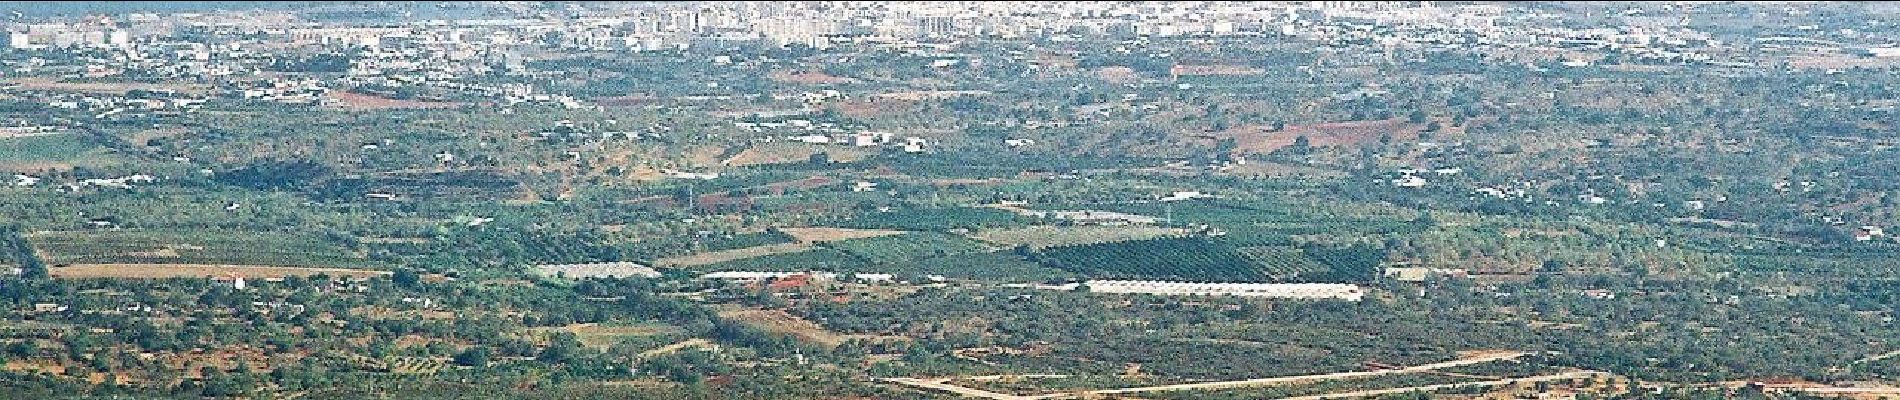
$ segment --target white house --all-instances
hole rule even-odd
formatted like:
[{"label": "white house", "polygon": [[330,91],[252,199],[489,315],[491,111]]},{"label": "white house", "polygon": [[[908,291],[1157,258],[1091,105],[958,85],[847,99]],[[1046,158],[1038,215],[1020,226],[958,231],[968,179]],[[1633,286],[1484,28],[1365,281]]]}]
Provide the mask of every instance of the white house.
[{"label": "white house", "polygon": [[698,173],[668,169],[662,171],[672,178],[679,179],[702,180],[710,180],[719,178],[720,174],[718,173]]},{"label": "white house", "polygon": [[790,137],[789,140],[810,144],[828,144],[832,142],[830,137],[823,135],[818,135],[815,134],[811,135],[805,135]]},{"label": "white house", "polygon": [[1160,201],[1167,202],[1206,198],[1211,198],[1214,196],[1197,191],[1175,191],[1169,195],[1160,199]]}]

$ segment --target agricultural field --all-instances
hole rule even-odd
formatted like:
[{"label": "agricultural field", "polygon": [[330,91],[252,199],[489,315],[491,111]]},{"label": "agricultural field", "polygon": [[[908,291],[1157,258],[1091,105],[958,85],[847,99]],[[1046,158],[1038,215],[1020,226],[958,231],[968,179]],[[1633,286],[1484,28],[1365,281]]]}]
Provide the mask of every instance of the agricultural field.
[{"label": "agricultural field", "polygon": [[56,135],[10,138],[0,138],[0,172],[37,173],[47,170],[69,170],[75,167],[95,167],[113,164],[122,161],[120,157],[74,133],[65,133]]},{"label": "agricultural field", "polygon": [[1023,282],[1045,281],[1078,277],[1075,273],[1045,266],[1013,251],[999,251],[958,254],[912,260],[877,266],[875,272],[888,273],[914,277],[936,275],[954,279],[962,279],[987,281]]},{"label": "agricultural field", "polygon": [[856,228],[945,231],[958,228],[969,229],[1015,226],[1025,225],[1020,217],[1010,212],[991,208],[975,207],[958,207],[956,208],[925,208],[895,209],[885,212],[866,213],[841,223],[843,226]]},{"label": "agricultural field", "polygon": [[136,230],[110,230],[106,231],[54,231],[29,233],[24,236],[47,264],[192,264],[326,267],[365,267],[372,264],[362,257],[326,241],[311,236],[268,232]]},{"label": "agricultural field", "polygon": [[727,260],[714,263],[694,265],[695,269],[711,271],[799,271],[806,270],[840,272],[878,272],[870,264],[859,258],[837,250],[819,247],[798,251],[780,252]]},{"label": "agricultural field", "polygon": [[794,243],[777,244],[742,248],[663,258],[655,261],[654,266],[679,268],[712,265],[768,256],[790,254],[811,251],[814,247],[808,244]]},{"label": "agricultural field", "polygon": [[632,323],[612,322],[610,323],[580,323],[557,327],[541,327],[528,329],[530,333],[541,335],[557,332],[570,333],[585,346],[603,350],[626,342],[630,339],[640,339],[644,342],[650,342],[648,347],[654,347],[682,339],[686,331],[674,326],[656,323]]},{"label": "agricultural field", "polygon": [[256,265],[178,264],[72,264],[68,265],[55,265],[47,269],[50,277],[70,279],[103,278],[128,278],[151,279],[180,278],[237,277],[260,279],[273,279],[294,276],[326,275],[336,277],[353,277],[360,278],[388,276],[391,272],[359,269],[295,267]]},{"label": "agricultural field", "polygon": [[815,243],[868,238],[904,234],[906,231],[885,229],[863,229],[816,227],[801,227],[799,228],[778,228],[777,230],[789,236],[795,241],[805,243]]},{"label": "agricultural field", "polygon": [[1027,246],[1036,249],[1126,241],[1151,239],[1167,236],[1184,234],[1183,229],[1148,226],[1032,226],[1012,229],[989,229],[979,230],[969,236],[975,239],[1004,247]]},{"label": "agricultural field", "polygon": [[760,232],[731,234],[696,240],[698,247],[706,251],[719,251],[778,244],[790,243],[798,239],[780,230],[773,229]]},{"label": "agricultural field", "polygon": [[917,232],[906,234],[846,240],[824,243],[825,247],[841,251],[874,264],[890,264],[925,258],[943,257],[989,251],[988,247],[978,242],[959,236],[933,232]]},{"label": "agricultural field", "polygon": [[[1763,3],[1397,2],[1364,8],[1264,2],[1205,7],[1167,3],[942,7],[919,4],[699,4],[299,2],[271,12],[195,3],[133,4],[155,10],[118,12],[59,2],[12,2],[8,20],[26,30],[0,60],[0,275],[0,315],[0,399],[235,398],[899,399],[996,398],[1282,399],[1780,399],[1786,394],[1718,386],[1773,380],[1842,389],[1900,387],[1900,139],[1895,139],[1897,6]],[[1319,298],[1320,286],[1264,288],[1234,296],[1166,289],[1210,282],[1325,283],[1355,295]],[[1594,391],[1570,379],[1624,377],[1673,389]],[[852,27],[817,44],[783,36],[785,24]],[[773,22],[708,30],[668,22],[711,15]],[[298,27],[288,35],[256,35],[217,24],[232,19]],[[1086,29],[951,32],[940,25],[1082,26]],[[1089,280],[1181,280],[1122,291]],[[1118,14],[1181,30],[1126,30]],[[875,131],[896,140],[859,147],[852,138]],[[432,23],[473,18],[533,25]],[[139,175],[128,187],[88,181]]]},{"label": "agricultural field", "polygon": [[1274,281],[1284,281],[1297,280],[1301,277],[1308,277],[1319,276],[1328,271],[1328,267],[1309,258],[1301,248],[1288,246],[1253,246],[1236,249],[1243,257],[1262,268]]},{"label": "agricultural field", "polygon": [[1268,273],[1229,245],[1196,237],[1177,238],[1164,238],[1048,248],[1040,251],[1040,258],[1047,265],[1090,277],[1140,279],[1240,282],[1257,282],[1269,279]]}]

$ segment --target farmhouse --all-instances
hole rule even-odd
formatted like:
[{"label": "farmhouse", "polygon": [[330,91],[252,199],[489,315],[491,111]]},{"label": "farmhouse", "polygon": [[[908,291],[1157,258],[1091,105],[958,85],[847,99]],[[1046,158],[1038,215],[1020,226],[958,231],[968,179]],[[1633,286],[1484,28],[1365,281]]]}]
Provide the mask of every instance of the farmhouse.
[{"label": "farmhouse", "polygon": [[721,174],[715,173],[699,173],[667,169],[662,172],[666,173],[669,176],[676,179],[707,180],[717,179]]},{"label": "farmhouse", "polygon": [[1363,297],[1365,291],[1356,285],[1316,283],[1209,283],[1133,280],[1090,280],[1083,284],[1090,292],[1103,293],[1222,296],[1282,298],[1295,299],[1331,299],[1358,301]]},{"label": "farmhouse", "polygon": [[810,144],[828,144],[832,142],[831,137],[824,135],[806,135],[790,137],[789,140]]},{"label": "farmhouse", "polygon": [[85,179],[79,182],[79,186],[91,186],[110,187],[124,189],[128,189],[132,188],[131,183],[146,183],[153,182],[157,179],[151,175],[138,174],[129,176],[117,178],[99,178]]},{"label": "farmhouse", "polygon": [[890,142],[892,138],[892,134],[887,132],[881,132],[866,131],[857,133],[853,136],[852,141],[854,146],[863,147],[868,147],[881,145]]},{"label": "farmhouse", "polygon": [[1854,238],[1857,241],[1869,241],[1877,237],[1885,236],[1883,229],[1877,226],[1870,226],[1863,226],[1855,231]]}]

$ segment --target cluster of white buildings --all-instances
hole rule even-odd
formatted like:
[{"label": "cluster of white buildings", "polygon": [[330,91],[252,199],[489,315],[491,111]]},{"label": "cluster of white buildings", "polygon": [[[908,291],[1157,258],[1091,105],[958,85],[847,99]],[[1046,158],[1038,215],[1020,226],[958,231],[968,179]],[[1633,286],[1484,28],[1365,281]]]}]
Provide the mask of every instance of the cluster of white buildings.
[{"label": "cluster of white buildings", "polygon": [[[60,190],[71,192],[77,191],[87,187],[101,187],[123,189],[131,189],[134,183],[147,183],[156,182],[157,178],[153,176],[144,174],[136,174],[127,176],[115,178],[93,178],[83,179],[76,182],[64,185]],[[39,181],[34,178],[33,182]]]},{"label": "cluster of white buildings", "polygon": [[51,23],[29,24],[14,27],[6,32],[8,48],[17,49],[82,48],[128,48],[131,44],[131,35],[128,31],[116,28],[108,23],[100,23],[96,20],[78,24]]},{"label": "cluster of white buildings", "polygon": [[1420,175],[1429,172],[1441,176],[1447,176],[1461,174],[1463,169],[1448,167],[1433,169],[1429,171],[1408,167],[1397,170],[1399,177],[1388,181],[1394,186],[1406,188],[1418,188],[1426,185],[1428,181]]}]

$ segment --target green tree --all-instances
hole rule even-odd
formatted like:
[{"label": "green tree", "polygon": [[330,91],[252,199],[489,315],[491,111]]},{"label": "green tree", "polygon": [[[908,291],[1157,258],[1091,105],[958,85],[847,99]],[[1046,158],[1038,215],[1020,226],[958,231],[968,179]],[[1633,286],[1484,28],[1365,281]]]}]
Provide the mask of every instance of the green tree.
[{"label": "green tree", "polygon": [[487,365],[490,361],[492,357],[492,350],[486,347],[480,346],[475,346],[458,353],[453,357],[453,361],[458,365],[476,367],[482,367]]}]

